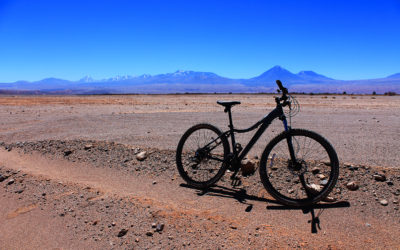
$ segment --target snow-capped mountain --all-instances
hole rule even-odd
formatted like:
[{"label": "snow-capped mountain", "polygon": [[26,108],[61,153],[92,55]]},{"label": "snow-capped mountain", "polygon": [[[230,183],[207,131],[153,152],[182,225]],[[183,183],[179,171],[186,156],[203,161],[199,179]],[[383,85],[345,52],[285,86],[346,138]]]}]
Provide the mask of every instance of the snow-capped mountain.
[{"label": "snow-capped mountain", "polygon": [[322,92],[341,93],[345,91],[348,93],[371,93],[374,91],[378,93],[383,93],[389,91],[400,93],[400,73],[389,76],[385,78],[365,80],[343,81],[330,78],[312,71],[301,71],[295,74],[287,70],[280,66],[276,66],[268,70],[258,76],[248,79],[234,79],[223,77],[211,72],[202,72],[181,70],[171,73],[152,75],[146,74],[138,76],[116,76],[111,78],[99,80],[86,76],[77,81],[70,81],[54,78],[48,78],[38,81],[31,82],[25,81],[19,81],[12,83],[0,83],[0,90],[13,91],[40,91],[46,93],[72,93],[79,94],[108,93],[177,93],[187,92],[191,93],[196,92],[208,93],[221,92],[275,92],[277,87],[274,80],[280,79],[289,90],[293,92]]}]

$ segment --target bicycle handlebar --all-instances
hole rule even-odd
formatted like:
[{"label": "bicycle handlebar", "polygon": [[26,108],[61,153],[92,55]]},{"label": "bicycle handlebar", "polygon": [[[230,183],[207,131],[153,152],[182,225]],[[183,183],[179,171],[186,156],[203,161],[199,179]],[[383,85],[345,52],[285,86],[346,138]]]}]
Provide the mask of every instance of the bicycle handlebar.
[{"label": "bicycle handlebar", "polygon": [[283,95],[286,95],[288,92],[287,88],[283,87],[282,82],[280,80],[276,80],[276,83],[281,91],[282,91]]},{"label": "bicycle handlebar", "polygon": [[[288,92],[287,88],[283,87],[282,82],[280,80],[276,80],[276,83],[281,91],[282,91],[282,96],[281,98],[277,97],[276,100],[277,103],[281,103],[279,102],[283,101],[282,106],[286,106],[290,104],[287,102],[288,98],[287,96]],[[278,91],[279,93],[279,90]]]}]

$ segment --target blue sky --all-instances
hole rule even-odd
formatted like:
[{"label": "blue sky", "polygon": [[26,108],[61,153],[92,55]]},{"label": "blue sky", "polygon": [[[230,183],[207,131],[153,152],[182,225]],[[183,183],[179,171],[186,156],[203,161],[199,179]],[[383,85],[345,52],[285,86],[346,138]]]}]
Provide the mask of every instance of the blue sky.
[{"label": "blue sky", "polygon": [[278,64],[295,73],[301,70],[310,70],[338,79],[358,79],[377,78],[400,72],[400,1],[357,1],[325,0],[259,1],[177,0],[161,1],[151,0],[135,1],[111,0],[107,1],[43,0],[0,0],[0,82],[10,82],[18,80],[37,80],[48,77],[56,77],[75,81],[86,75],[98,79],[121,75],[159,74],[181,70],[210,71],[226,77],[237,78],[247,78],[256,76]]}]

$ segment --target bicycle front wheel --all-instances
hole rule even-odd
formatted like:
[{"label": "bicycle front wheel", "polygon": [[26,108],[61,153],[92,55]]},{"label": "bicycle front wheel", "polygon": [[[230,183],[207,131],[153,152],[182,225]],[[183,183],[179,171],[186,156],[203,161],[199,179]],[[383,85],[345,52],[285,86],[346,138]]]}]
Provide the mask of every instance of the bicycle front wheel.
[{"label": "bicycle front wheel", "polygon": [[[335,150],[327,140],[315,132],[299,129],[292,129],[278,135],[269,143],[263,153],[260,163],[260,175],[262,183],[269,193],[277,200],[284,204],[291,206],[308,206],[317,203],[326,197],[331,191],[337,182],[339,171],[339,162]],[[294,155],[296,160],[293,162],[289,148],[290,143],[292,146]]]},{"label": "bicycle front wheel", "polygon": [[226,138],[218,128],[209,124],[198,124],[187,130],[180,140],[177,148],[176,157],[176,162],[179,173],[184,180],[190,185],[199,188],[206,188],[211,186],[217,182],[222,177],[225,172],[227,167],[226,160],[229,153],[229,144]]}]

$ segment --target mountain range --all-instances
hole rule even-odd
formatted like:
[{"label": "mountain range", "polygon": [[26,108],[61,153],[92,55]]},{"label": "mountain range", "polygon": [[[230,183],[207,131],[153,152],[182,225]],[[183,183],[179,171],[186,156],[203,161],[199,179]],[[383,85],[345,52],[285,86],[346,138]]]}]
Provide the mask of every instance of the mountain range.
[{"label": "mountain range", "polygon": [[393,92],[400,93],[400,73],[394,74],[384,78],[361,80],[338,80],[310,71],[301,71],[296,74],[289,71],[279,66],[275,66],[258,76],[248,79],[233,79],[220,76],[214,73],[208,72],[184,71],[179,70],[173,73],[153,75],[129,76],[118,76],[106,79],[96,80],[87,76],[77,81],[71,81],[55,78],[48,78],[38,81],[31,82],[25,81],[19,81],[11,83],[0,83],[0,93],[20,93],[43,94],[125,94],[130,93],[145,94],[186,93],[246,93],[275,92],[277,88],[275,84],[275,79],[280,79],[290,92],[319,93],[340,93],[369,94],[375,91],[377,93]]}]

